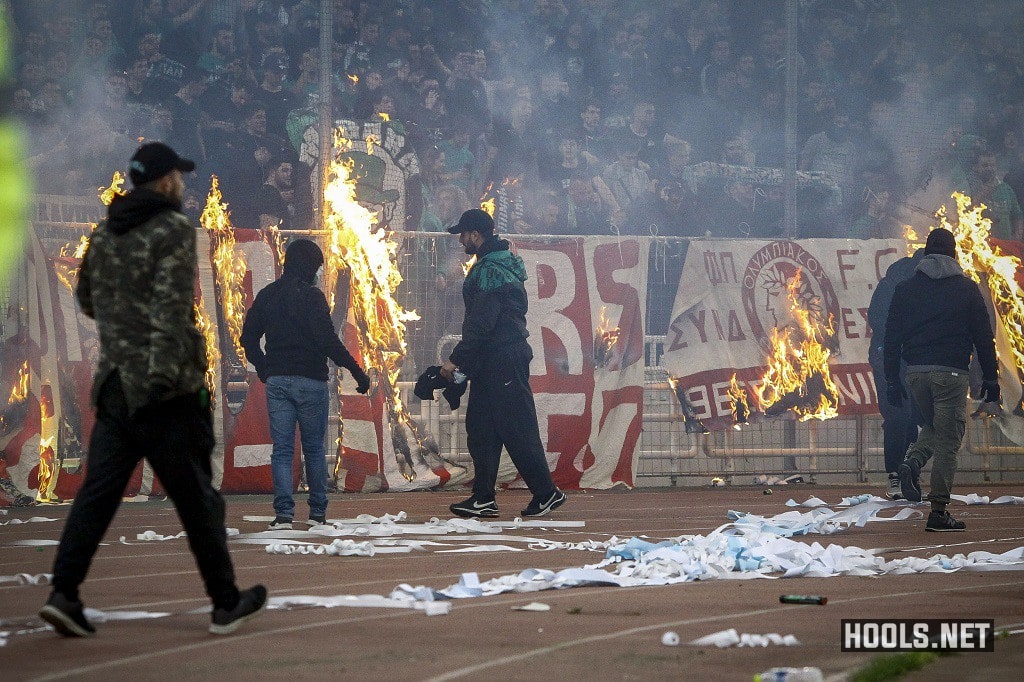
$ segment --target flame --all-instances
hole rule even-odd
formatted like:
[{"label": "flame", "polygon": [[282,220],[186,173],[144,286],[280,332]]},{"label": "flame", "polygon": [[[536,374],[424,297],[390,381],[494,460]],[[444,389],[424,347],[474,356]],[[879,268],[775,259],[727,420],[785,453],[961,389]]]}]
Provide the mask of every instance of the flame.
[{"label": "flame", "polygon": [[[336,306],[335,295],[339,276],[347,270],[350,286],[350,305],[358,335],[359,347],[366,365],[377,370],[384,399],[396,429],[406,427],[417,432],[400,399],[397,384],[399,371],[406,354],[406,322],[420,318],[415,311],[405,311],[393,296],[402,281],[397,258],[398,244],[386,229],[378,226],[378,216],[358,202],[352,161],[340,161],[337,155],[351,148],[351,143],[336,131],[335,140],[335,159],[330,166],[324,191],[324,228],[326,235],[324,281],[331,310]],[[410,466],[402,472],[411,480],[414,476]]]},{"label": "flame", "polygon": [[9,405],[26,400],[29,392],[29,362],[26,360],[19,369],[18,377],[11,391],[8,401]]},{"label": "flame", "polygon": [[217,177],[213,176],[205,208],[199,222],[210,234],[214,247],[213,262],[217,283],[220,291],[221,309],[228,333],[237,356],[244,364],[245,356],[240,340],[244,314],[244,304],[243,285],[246,269],[246,262],[242,253],[236,251],[234,234],[227,205],[223,202]]},{"label": "flame", "polygon": [[375,145],[380,146],[378,138],[374,134],[370,134],[365,137],[366,151],[367,155],[373,155],[373,150]]},{"label": "flame", "polygon": [[913,254],[923,241],[918,236],[914,228],[910,225],[907,224],[903,226],[903,237],[907,245],[907,256],[912,256]]},{"label": "flame", "polygon": [[212,400],[215,395],[215,390],[217,374],[217,369],[220,364],[220,353],[218,341],[210,316],[206,312],[203,299],[200,297],[194,304],[194,316],[196,327],[204,338],[208,365],[205,374],[205,383]]},{"label": "flame", "polygon": [[1021,266],[1021,260],[1015,256],[1004,254],[1000,248],[990,243],[991,220],[981,214],[988,207],[984,204],[973,205],[970,197],[957,192],[952,195],[957,207],[957,225],[952,225],[946,214],[944,205],[936,214],[940,227],[950,230],[955,235],[957,246],[957,258],[966,275],[988,289],[996,312],[1001,319],[1010,347],[1014,363],[1019,375],[1024,365],[1024,302],[1021,289],[1016,282],[1016,274]]},{"label": "flame", "polygon": [[100,188],[98,191],[100,192],[99,197],[103,204],[109,206],[112,202],[115,196],[124,196],[126,193],[123,188],[123,184],[125,179],[123,174],[116,170],[112,177],[112,181],[110,186],[106,188]]},{"label": "flame", "polygon": [[602,306],[600,313],[599,322],[595,331],[594,344],[594,358],[596,366],[604,366],[608,361],[611,355],[612,351],[617,345],[620,333],[619,327],[611,327],[611,323],[606,316],[606,306]]},{"label": "flame", "polygon": [[748,424],[749,410],[746,393],[737,381],[735,372],[731,378],[728,394],[732,399],[732,409],[734,420],[734,428],[739,430],[743,424]]},{"label": "flame", "polygon": [[352,74],[348,74],[347,77],[352,83],[353,85],[357,85],[359,81],[359,79],[358,75]]},{"label": "flame", "polygon": [[385,122],[389,122],[390,120],[390,115],[385,112],[377,112],[377,115]]},{"label": "flame", "polygon": [[493,183],[489,183],[485,190],[483,195],[480,200],[480,208],[487,213],[493,218],[496,210],[496,195],[492,195]]},{"label": "flame", "polygon": [[[123,196],[127,193],[123,190],[124,176],[119,171],[115,171],[112,177],[111,185],[106,188],[98,188],[98,197],[103,204],[109,206],[112,202],[115,196]],[[62,246],[58,254],[58,259],[72,258],[81,261],[89,245],[91,237],[91,231],[89,235],[82,235],[76,247],[72,252],[71,241]],[[55,269],[55,273],[61,283],[73,292],[77,278],[79,267],[73,267],[65,261],[62,265],[58,264]],[[94,231],[97,225],[93,223],[92,230]]]},{"label": "flame", "polygon": [[52,391],[50,385],[43,385],[39,393],[40,423],[39,462],[38,460],[36,502],[52,502],[56,501],[53,491],[56,481],[57,471],[55,445],[56,439],[55,435],[56,423]]},{"label": "flame", "polygon": [[271,238],[271,243],[279,266],[284,267],[285,248],[284,239],[278,226],[271,226],[267,228]]},{"label": "flame", "polygon": [[768,365],[762,384],[754,390],[762,410],[769,416],[780,414],[787,409],[792,409],[802,422],[812,418],[823,420],[838,416],[838,389],[832,379],[828,362],[831,352],[823,342],[834,333],[831,317],[825,325],[819,315],[804,306],[799,297],[801,274],[800,269],[786,286],[790,307],[797,324],[774,328],[771,333],[771,353],[767,360]]}]

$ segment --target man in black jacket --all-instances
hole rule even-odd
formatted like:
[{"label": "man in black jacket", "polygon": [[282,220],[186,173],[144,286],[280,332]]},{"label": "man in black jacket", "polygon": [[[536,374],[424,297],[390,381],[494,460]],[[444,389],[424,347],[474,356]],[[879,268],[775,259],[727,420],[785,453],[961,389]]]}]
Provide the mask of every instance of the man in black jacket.
[{"label": "man in black jacket", "polygon": [[890,403],[899,406],[908,394],[898,380],[901,357],[906,363],[906,382],[924,420],[922,431],[899,468],[902,495],[914,502],[922,500],[919,476],[921,468],[934,457],[929,498],[931,509],[926,525],[926,531],[963,531],[966,524],[955,519],[946,511],[956,469],[956,459],[966,429],[969,371],[972,349],[976,350],[983,377],[981,397],[985,402],[999,403],[1000,393],[994,336],[985,302],[976,283],[965,276],[956,259],[956,244],[952,232],[938,228],[929,234],[922,258],[913,277],[897,286],[887,318],[884,342],[885,375],[889,378],[886,395]]},{"label": "man in black jacket", "polygon": [[[328,421],[329,396],[327,359],[349,370],[357,383],[357,390],[364,395],[369,389],[370,379],[345,347],[334,328],[325,296],[315,285],[317,273],[325,261],[320,247],[310,240],[298,239],[287,246],[283,275],[258,293],[246,317],[240,339],[248,360],[266,386],[268,413],[273,448],[271,457],[275,518],[268,527],[272,530],[291,529],[294,516],[294,482],[292,473],[295,429],[298,424],[309,493],[309,526],[326,523],[328,475],[324,442]],[[266,336],[265,352],[259,341]]]},{"label": "man in black jacket", "polygon": [[523,260],[509,250],[509,242],[495,236],[493,218],[482,209],[470,209],[462,214],[458,224],[448,229],[451,234],[457,234],[466,254],[478,257],[462,284],[465,310],[461,339],[441,368],[441,375],[452,382],[458,370],[471,380],[466,417],[467,444],[474,466],[473,494],[467,500],[450,505],[452,513],[464,517],[497,517],[499,512],[495,499],[495,489],[501,452],[503,445],[534,496],[521,516],[534,517],[546,515],[563,504],[567,497],[553,482],[540,438],[535,404],[529,382],[529,366],[533,356],[527,339],[526,316],[528,301],[523,283],[527,277]]},{"label": "man in black jacket", "polygon": [[[880,414],[882,418],[884,466],[888,476],[887,496],[891,499],[903,499],[898,471],[911,445],[917,440],[919,426],[922,420],[913,400],[904,401],[894,406],[886,397],[888,382],[884,367],[883,343],[885,336],[886,320],[896,286],[912,277],[918,264],[924,256],[924,249],[917,249],[912,256],[901,258],[888,267],[885,274],[878,283],[871,298],[868,310],[868,319],[872,332],[869,354]],[[903,368],[894,380],[904,384]]]}]

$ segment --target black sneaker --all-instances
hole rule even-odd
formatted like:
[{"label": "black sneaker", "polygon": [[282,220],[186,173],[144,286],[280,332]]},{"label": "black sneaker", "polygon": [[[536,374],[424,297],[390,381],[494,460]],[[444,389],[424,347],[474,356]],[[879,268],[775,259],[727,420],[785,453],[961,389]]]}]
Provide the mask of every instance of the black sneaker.
[{"label": "black sneaker", "polygon": [[212,613],[212,620],[209,632],[213,634],[222,635],[234,633],[240,626],[263,611],[267,604],[267,589],[262,585],[258,585],[239,593],[239,603],[231,610],[215,608]]},{"label": "black sneaker", "polygon": [[932,511],[929,515],[925,530],[932,532],[950,532],[965,531],[966,528],[965,523],[957,520],[950,515],[948,511]]},{"label": "black sneaker", "polygon": [[268,530],[291,530],[293,526],[291,518],[277,516],[268,526]]},{"label": "black sneaker", "polygon": [[71,601],[61,593],[53,591],[47,602],[39,612],[39,616],[48,623],[60,634],[66,637],[88,637],[94,635],[96,630],[85,617],[82,602],[77,600]]},{"label": "black sneaker", "polygon": [[906,500],[914,502],[920,502],[922,498],[920,482],[920,466],[915,460],[908,458],[901,463],[898,470],[902,495]]},{"label": "black sneaker", "polygon": [[494,500],[486,501],[480,501],[473,496],[463,501],[452,504],[449,508],[452,513],[458,516],[466,518],[482,517],[485,518],[494,518],[499,516],[499,510]]},{"label": "black sneaker", "polygon": [[561,491],[557,489],[550,496],[543,500],[534,497],[526,508],[520,513],[524,517],[538,517],[543,516],[556,509],[562,505],[568,497]]}]

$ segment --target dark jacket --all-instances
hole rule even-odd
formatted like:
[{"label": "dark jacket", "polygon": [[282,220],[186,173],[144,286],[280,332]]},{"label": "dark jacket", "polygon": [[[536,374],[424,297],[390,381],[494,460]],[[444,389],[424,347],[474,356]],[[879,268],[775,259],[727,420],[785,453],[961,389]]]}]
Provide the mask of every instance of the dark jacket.
[{"label": "dark jacket", "polygon": [[887,318],[884,342],[885,376],[898,376],[900,357],[906,362],[908,372],[943,370],[968,371],[973,347],[977,353],[984,380],[997,381],[998,371],[993,333],[986,305],[977,284],[965,276],[955,258],[933,253],[923,257],[917,266],[914,276],[896,287]]},{"label": "dark jacket", "polygon": [[897,285],[913,277],[917,266],[924,254],[924,248],[915,251],[914,255],[899,259],[888,267],[885,274],[878,283],[871,297],[868,310],[868,321],[872,331],[871,350],[881,352],[885,335],[887,316]]},{"label": "dark jacket", "polygon": [[[268,285],[258,293],[245,319],[240,340],[245,351],[247,360],[253,364],[262,381],[272,376],[301,376],[325,382],[328,377],[327,359],[357,375],[363,372],[335,331],[326,299],[323,293],[309,281],[286,270],[280,279]],[[260,346],[260,338],[266,335],[265,352]]]},{"label": "dark jacket", "polygon": [[526,325],[527,297],[523,283],[528,278],[523,260],[509,251],[509,242],[492,235],[482,245],[477,255],[478,259],[466,276],[462,289],[465,309],[461,340],[452,351],[449,359],[472,379],[487,364],[488,358],[507,351],[510,346],[524,342],[529,335]]},{"label": "dark jacket", "polygon": [[205,343],[196,326],[193,296],[197,261],[195,229],[180,211],[180,204],[157,192],[139,189],[115,198],[108,208],[108,216],[93,233],[79,270],[76,296],[84,314],[96,320],[100,341],[100,356],[91,393],[94,406],[102,385],[111,372],[118,371],[129,410],[134,412],[147,403],[198,392],[203,386],[207,363]]}]

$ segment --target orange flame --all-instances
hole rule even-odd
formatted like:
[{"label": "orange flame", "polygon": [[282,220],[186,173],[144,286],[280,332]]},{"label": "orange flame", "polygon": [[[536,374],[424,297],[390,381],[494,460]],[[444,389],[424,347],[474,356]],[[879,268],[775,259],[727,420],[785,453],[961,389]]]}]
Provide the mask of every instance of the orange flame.
[{"label": "orange flame", "polygon": [[352,74],[348,74],[347,77],[352,83],[354,85],[358,84],[359,80],[359,79],[358,75]]},{"label": "orange flame", "polygon": [[285,248],[284,239],[278,226],[271,226],[267,228],[270,235],[273,249],[279,266],[283,267],[284,263]]},{"label": "orange flame", "polygon": [[604,366],[609,359],[613,350],[617,345],[620,333],[619,327],[611,327],[610,321],[606,318],[606,306],[602,306],[600,313],[599,322],[595,331],[594,344],[594,357],[596,366]]},{"label": "orange flame", "polygon": [[25,360],[19,370],[18,377],[11,391],[8,401],[9,405],[27,399],[29,391],[29,379],[30,377],[28,360]]},{"label": "orange flame", "polygon": [[762,410],[770,416],[791,408],[803,422],[812,418],[823,420],[838,416],[838,389],[832,379],[828,362],[831,352],[823,342],[834,334],[831,317],[826,323],[813,311],[800,302],[801,270],[786,285],[790,308],[797,325],[772,328],[771,337],[771,353],[767,360],[767,368],[762,384],[754,390]]},{"label": "orange flame", "polygon": [[220,364],[220,351],[218,342],[211,319],[206,311],[203,299],[199,297],[194,303],[194,316],[196,327],[204,338],[208,365],[205,375],[205,383],[212,400],[215,395],[215,389],[217,377],[217,370]]},{"label": "orange flame", "polygon": [[375,145],[380,147],[378,138],[374,134],[370,134],[365,137],[366,151],[367,155],[373,155],[373,150]]},{"label": "orange flame", "polygon": [[735,372],[731,378],[728,394],[732,399],[732,409],[734,421],[734,428],[739,430],[743,424],[748,424],[749,410],[746,393],[737,381]]},{"label": "orange flame", "polygon": [[389,122],[390,120],[390,115],[385,112],[377,112],[377,115],[385,122]]},{"label": "orange flame", "polygon": [[49,385],[42,385],[39,395],[40,415],[40,436],[38,469],[37,476],[38,484],[35,501],[44,503],[57,501],[52,492],[56,482],[56,454],[54,445],[56,441],[55,433],[56,423],[53,401],[52,390]]},{"label": "orange flame", "polygon": [[1021,266],[1021,260],[1015,256],[1004,254],[1000,248],[989,243],[991,220],[981,214],[987,207],[983,204],[972,206],[971,197],[956,192],[952,196],[957,206],[957,225],[952,225],[945,212],[945,205],[935,214],[940,222],[939,227],[952,231],[956,237],[958,261],[967,276],[989,289],[995,311],[999,316],[1008,339],[1014,362],[1019,374],[1024,366],[1024,300],[1021,289],[1016,282],[1016,274]]},{"label": "orange flame", "polygon": [[115,171],[112,177],[112,181],[110,186],[106,188],[100,188],[98,191],[100,192],[99,197],[103,204],[109,206],[112,202],[115,196],[124,196],[126,193],[123,188],[125,178],[119,171]]},{"label": "orange flame", "polygon": [[235,240],[227,203],[223,202],[217,177],[213,176],[205,208],[200,219],[201,225],[209,232],[214,245],[213,264],[221,300],[221,309],[228,333],[237,357],[244,363],[245,357],[240,338],[244,315],[244,304],[243,285],[246,269],[246,262],[243,254],[235,250]]}]

